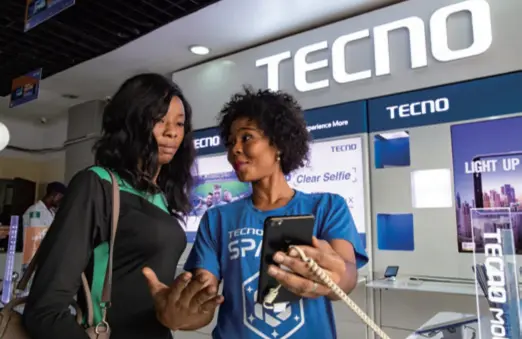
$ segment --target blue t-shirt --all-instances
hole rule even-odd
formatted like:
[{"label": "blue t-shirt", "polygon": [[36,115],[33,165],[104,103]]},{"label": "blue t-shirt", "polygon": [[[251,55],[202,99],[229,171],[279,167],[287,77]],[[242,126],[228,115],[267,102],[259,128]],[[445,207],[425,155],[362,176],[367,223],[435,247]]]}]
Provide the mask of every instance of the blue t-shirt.
[{"label": "blue t-shirt", "polygon": [[269,216],[313,214],[316,218],[314,232],[315,237],[325,240],[342,239],[351,242],[355,250],[358,269],[369,261],[345,200],[339,195],[327,193],[308,194],[296,191],[294,197],[286,206],[269,211],[261,211],[255,208],[249,197],[223,206],[218,206],[208,210],[201,221],[194,245],[185,265],[185,270],[190,271],[199,268],[207,269],[223,282],[224,304],[220,306],[217,325],[212,333],[213,339],[283,339],[287,338],[312,339],[336,339],[336,331],[333,310],[330,300],[324,297],[313,299],[302,299],[298,302],[290,303],[284,311],[276,313],[255,302],[257,292],[264,220]]}]

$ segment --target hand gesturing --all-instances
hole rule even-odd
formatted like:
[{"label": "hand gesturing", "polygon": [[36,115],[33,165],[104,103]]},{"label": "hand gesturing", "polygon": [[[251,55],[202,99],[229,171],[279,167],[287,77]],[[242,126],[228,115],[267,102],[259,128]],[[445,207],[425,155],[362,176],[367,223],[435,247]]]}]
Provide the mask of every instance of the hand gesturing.
[{"label": "hand gesturing", "polygon": [[206,316],[211,313],[224,301],[223,297],[217,294],[217,280],[210,272],[201,272],[194,276],[190,273],[186,272],[178,276],[170,286],[159,281],[155,273],[149,268],[144,268],[143,273],[147,280],[151,294],[153,298],[158,320],[166,327],[172,330],[182,329],[200,321],[202,314]]}]

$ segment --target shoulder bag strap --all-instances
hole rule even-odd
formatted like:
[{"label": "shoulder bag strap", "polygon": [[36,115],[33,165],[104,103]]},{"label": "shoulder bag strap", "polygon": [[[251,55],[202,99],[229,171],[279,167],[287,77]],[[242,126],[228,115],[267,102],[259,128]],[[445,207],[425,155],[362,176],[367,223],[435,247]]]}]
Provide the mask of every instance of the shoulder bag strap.
[{"label": "shoulder bag strap", "polygon": [[[109,255],[103,288],[102,297],[101,302],[104,309],[110,307],[111,297],[112,284],[113,268],[113,261],[114,247],[120,211],[120,194],[118,182],[115,176],[111,171],[107,170],[111,176],[112,184],[112,210],[111,231],[109,249]],[[103,314],[104,318],[106,316],[106,312],[104,310]]]},{"label": "shoulder bag strap", "polygon": [[38,258],[40,251],[41,253],[41,246],[39,246],[35,253],[35,254],[30,262],[18,283],[16,287],[17,290],[25,290],[32,276],[36,269],[37,265],[37,256]]},{"label": "shoulder bag strap", "polygon": [[[93,303],[89,284],[84,273],[82,273],[82,283],[86,299],[87,307],[87,325],[90,327],[94,327],[98,329],[99,325],[108,329],[107,314],[106,310],[110,306],[112,285],[113,263],[113,252],[117,228],[119,219],[120,209],[120,194],[118,181],[114,175],[110,170],[106,169],[111,178],[112,186],[112,201],[111,222],[109,250],[109,255],[102,293],[101,305],[93,305]],[[100,324],[94,324],[94,307],[102,306],[102,318]]]}]

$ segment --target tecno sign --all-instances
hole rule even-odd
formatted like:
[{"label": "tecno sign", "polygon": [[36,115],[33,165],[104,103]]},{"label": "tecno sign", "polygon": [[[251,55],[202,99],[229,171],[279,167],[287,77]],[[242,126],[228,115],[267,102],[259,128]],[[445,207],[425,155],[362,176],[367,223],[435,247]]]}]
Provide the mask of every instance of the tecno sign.
[{"label": "tecno sign", "polygon": [[445,98],[438,98],[434,100],[427,100],[397,105],[385,107],[389,113],[390,119],[394,119],[397,117],[402,118],[406,118],[414,116],[419,116],[434,113],[438,113],[445,112],[449,111],[450,107],[450,103],[449,99],[444,97]]},{"label": "tecno sign", "polygon": [[220,138],[219,134],[214,136],[198,138],[194,140],[194,144],[196,149],[201,149],[211,147],[216,147],[220,145]]},{"label": "tecno sign", "polygon": [[[262,67],[266,66],[268,87],[273,90],[279,90],[279,75],[281,61],[293,59],[294,79],[295,88],[302,93],[328,87],[331,79],[324,79],[316,81],[307,81],[307,74],[313,71],[330,67],[333,80],[340,84],[350,83],[370,78],[391,74],[389,33],[393,31],[405,29],[409,32],[411,64],[412,69],[428,66],[428,54],[427,27],[429,27],[429,43],[432,57],[440,62],[448,62],[480,55],[489,49],[493,41],[490,6],[487,0],[468,0],[441,8],[433,13],[427,23],[420,17],[414,16],[340,36],[333,41],[330,47],[327,40],[308,45],[298,49],[292,58],[292,53],[288,51],[256,60],[256,67]],[[451,49],[449,45],[448,24],[449,17],[462,12],[468,12],[471,17],[471,28],[473,35],[473,41],[470,46],[459,49]],[[374,68],[361,70],[354,72],[347,72],[349,61],[346,57],[346,50],[350,48],[350,44],[361,39],[372,39],[374,48]],[[330,49],[331,57],[311,62],[307,62],[308,55],[315,52],[327,50]],[[454,33],[459,35],[459,30]]]}]

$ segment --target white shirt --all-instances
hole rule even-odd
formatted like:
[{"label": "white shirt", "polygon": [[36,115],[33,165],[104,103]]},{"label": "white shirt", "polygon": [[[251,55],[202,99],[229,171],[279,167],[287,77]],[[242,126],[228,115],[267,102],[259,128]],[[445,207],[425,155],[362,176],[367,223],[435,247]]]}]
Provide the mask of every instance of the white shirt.
[{"label": "white shirt", "polygon": [[36,203],[27,209],[23,216],[23,223],[24,227],[28,227],[30,224],[30,212],[40,212],[40,217],[41,225],[32,225],[37,226],[47,227],[51,225],[54,219],[54,212],[47,208],[47,207],[41,200]]}]

